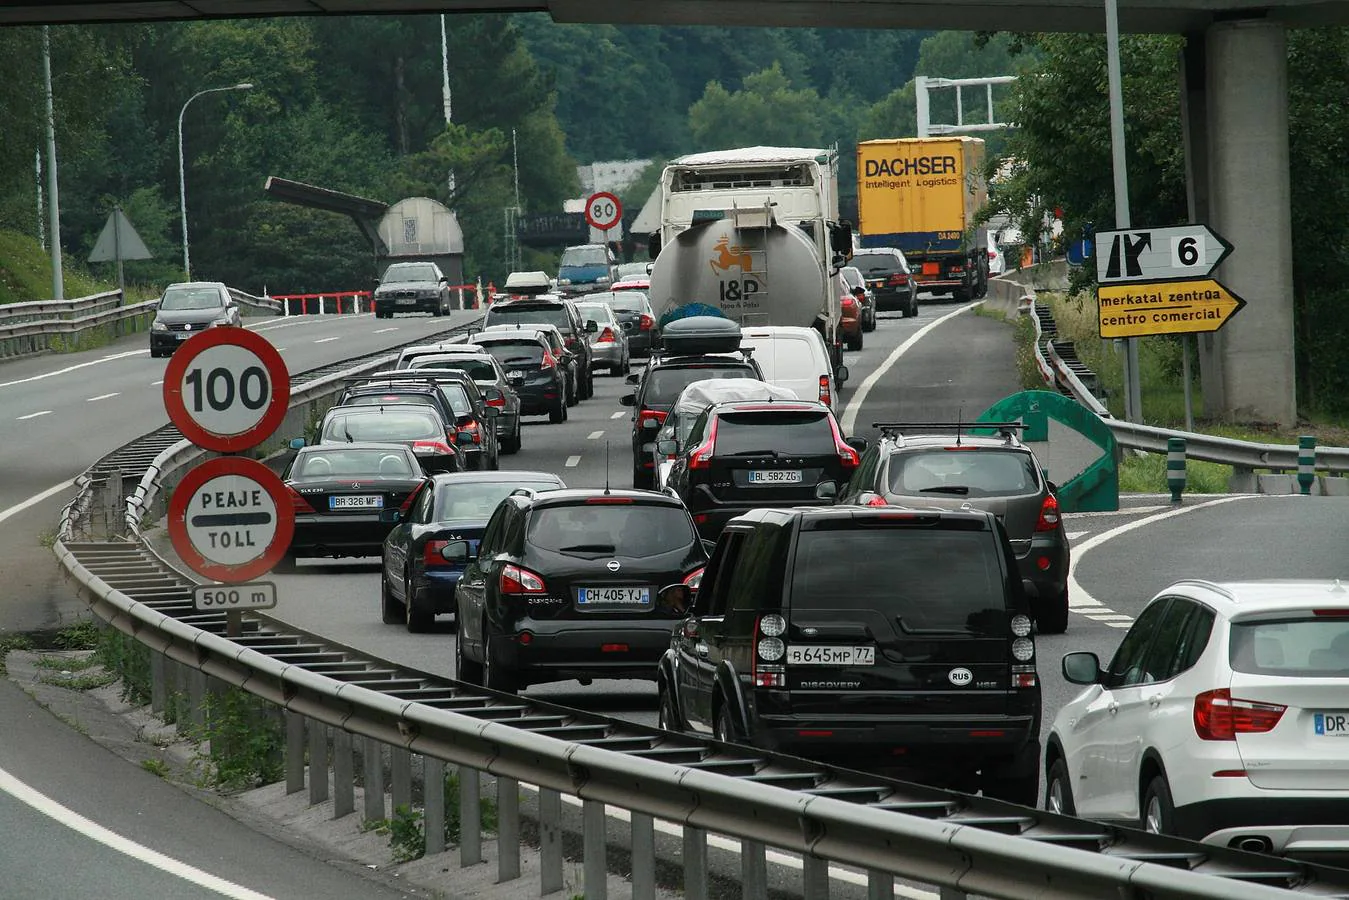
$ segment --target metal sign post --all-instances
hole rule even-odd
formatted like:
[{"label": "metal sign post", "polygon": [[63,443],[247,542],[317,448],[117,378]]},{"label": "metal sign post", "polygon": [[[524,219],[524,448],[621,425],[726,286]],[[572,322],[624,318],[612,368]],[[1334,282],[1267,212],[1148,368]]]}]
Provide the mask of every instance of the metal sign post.
[{"label": "metal sign post", "polygon": [[[1122,97],[1117,0],[1104,0],[1106,21],[1107,59],[1113,178],[1115,199],[1116,227],[1126,231],[1130,226],[1130,217]],[[1125,384],[1125,419],[1132,422],[1141,422],[1141,391],[1139,379],[1138,347],[1136,337],[1125,340],[1124,378]],[[1099,239],[1095,246],[1101,247]]]}]

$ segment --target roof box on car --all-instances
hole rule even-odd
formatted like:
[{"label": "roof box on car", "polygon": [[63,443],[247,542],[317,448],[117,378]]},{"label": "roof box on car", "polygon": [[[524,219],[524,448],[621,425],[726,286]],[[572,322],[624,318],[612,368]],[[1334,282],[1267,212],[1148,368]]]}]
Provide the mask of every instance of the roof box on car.
[{"label": "roof box on car", "polygon": [[726,353],[739,350],[741,341],[741,328],[737,322],[717,316],[692,316],[670,322],[662,329],[662,339],[665,352],[675,354]]}]

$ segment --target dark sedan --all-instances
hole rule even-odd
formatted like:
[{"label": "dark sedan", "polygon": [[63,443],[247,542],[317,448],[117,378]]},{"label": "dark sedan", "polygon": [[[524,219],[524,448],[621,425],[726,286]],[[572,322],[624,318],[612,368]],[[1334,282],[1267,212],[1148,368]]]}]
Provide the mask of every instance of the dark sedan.
[{"label": "dark sedan", "polygon": [[[450,442],[467,443],[464,436],[456,433],[432,407],[407,404],[393,406],[344,406],[331,408],[325,415],[318,428],[318,440],[314,443],[319,446],[359,442],[397,443],[409,447],[426,473],[461,471],[462,457]],[[296,439],[290,445],[296,449],[304,447],[304,439]]]},{"label": "dark sedan", "polygon": [[609,305],[628,338],[629,352],[633,355],[649,356],[652,350],[660,346],[660,331],[646,291],[630,290],[596,293],[585,296],[586,303],[604,303]]},{"label": "dark sedan", "polygon": [[518,490],[544,491],[566,488],[561,478],[546,472],[512,471],[436,475],[405,518],[389,534],[384,543],[380,601],[382,621],[387,624],[404,623],[411,633],[429,630],[437,614],[455,612],[454,592],[463,570],[463,563],[447,559],[442,552],[451,541],[466,541],[475,553],[488,519],[502,499]]},{"label": "dark sedan", "polygon": [[373,295],[375,318],[391,318],[395,313],[416,312],[428,312],[435,316],[447,315],[453,305],[447,278],[434,262],[409,262],[389,265]]},{"label": "dark sedan", "polygon": [[294,509],[294,532],[288,552],[276,570],[293,571],[298,557],[350,557],[379,555],[384,540],[411,505],[426,479],[413,452],[404,445],[383,443],[352,443],[337,445],[320,445],[301,448],[282,475]]}]

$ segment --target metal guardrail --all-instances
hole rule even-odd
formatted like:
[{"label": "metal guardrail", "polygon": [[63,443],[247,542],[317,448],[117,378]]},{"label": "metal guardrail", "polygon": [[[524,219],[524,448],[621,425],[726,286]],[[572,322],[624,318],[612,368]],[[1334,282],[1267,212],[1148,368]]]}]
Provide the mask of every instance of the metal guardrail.
[{"label": "metal guardrail", "polygon": [[254,296],[234,288],[228,288],[229,294],[241,307],[241,312],[246,311],[269,315],[282,315],[284,311],[283,304],[271,298]]},{"label": "metal guardrail", "polygon": [[71,319],[106,311],[122,304],[121,290],[113,290],[70,300],[52,301],[30,301],[0,305],[0,326],[36,321]]},{"label": "metal guardrail", "polygon": [[[224,615],[193,612],[190,581],[141,542],[76,540],[77,518],[92,517],[99,481],[118,497],[125,478],[138,476],[138,514],[190,456],[168,428],[143,441],[122,447],[93,466],[63,516],[56,553],[98,616],[151,648],[156,692],[163,704],[167,677],[186,685],[194,709],[201,711],[208,679],[241,688],[286,710],[288,791],[304,790],[307,749],[311,803],[329,799],[328,764],[332,760],[334,814],[354,811],[352,736],[361,736],[367,819],[384,815],[383,754],[389,752],[393,797],[411,800],[411,753],[424,760],[428,851],[444,849],[433,814],[444,816],[443,763],[459,765],[462,865],[482,862],[478,801],[483,773],[495,778],[499,808],[499,879],[519,878],[519,782],[540,786],[541,890],[562,889],[561,793],[581,798],[587,900],[605,898],[606,806],[631,812],[633,896],[654,897],[654,818],[683,827],[685,895],[707,897],[707,834],[713,832],[740,839],[746,897],[767,897],[766,846],[801,854],[805,897],[828,897],[830,861],[867,872],[870,897],[893,897],[895,876],[939,886],[950,900],[972,893],[1005,898],[1120,897],[1231,900],[1304,896],[1349,898],[1349,873],[1088,822],[977,797],[832,768],[688,735],[674,734],[439,678],[368,657],[257,615],[246,618],[243,636],[226,641]],[[320,376],[297,387],[300,404],[326,380]],[[331,384],[344,376],[330,368],[320,374]]]}]

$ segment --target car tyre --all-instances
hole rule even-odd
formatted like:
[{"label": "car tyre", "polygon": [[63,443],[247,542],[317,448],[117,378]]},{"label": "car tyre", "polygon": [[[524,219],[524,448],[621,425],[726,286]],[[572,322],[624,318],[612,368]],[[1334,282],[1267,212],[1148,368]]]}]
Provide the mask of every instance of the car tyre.
[{"label": "car tyre", "polygon": [[567,415],[566,405],[560,397],[556,403],[556,407],[548,413],[550,424],[559,424],[567,420]]},{"label": "car tyre", "polygon": [[405,622],[406,618],[402,603],[394,599],[386,577],[381,573],[380,594],[381,617],[384,624],[400,624]]},{"label": "car tyre", "polygon": [[1174,803],[1167,781],[1163,775],[1155,775],[1143,791],[1140,808],[1142,813],[1141,828],[1149,833],[1164,834],[1174,834]]},{"label": "car tyre", "polygon": [[1042,634],[1063,634],[1067,631],[1069,616],[1069,607],[1066,589],[1054,596],[1033,601],[1033,608],[1037,629]]},{"label": "car tyre", "polygon": [[874,309],[872,312],[868,313],[863,317],[862,328],[863,331],[869,333],[874,331],[876,327],[876,321]]},{"label": "car tyre", "polygon": [[1072,816],[1076,815],[1071,783],[1066,760],[1060,757],[1050,766],[1046,778],[1044,807],[1047,811],[1063,815]]},{"label": "car tyre", "polygon": [[404,581],[404,592],[405,600],[403,604],[405,611],[405,623],[408,633],[424,633],[430,631],[433,627],[435,619],[435,614],[418,608],[412,599],[414,595],[411,584],[405,574]]},{"label": "car tyre", "polygon": [[595,392],[594,383],[594,376],[593,371],[588,370],[585,379],[585,394],[583,399],[589,399],[593,398]]},{"label": "car tyre", "polygon": [[659,694],[658,719],[658,727],[664,730],[672,732],[680,732],[684,730],[674,699],[673,692],[662,683]]},{"label": "car tyre", "polygon": [[738,734],[731,714],[726,703],[722,702],[717,714],[714,727],[714,739],[727,743],[740,743],[741,739]]},{"label": "car tyre", "polygon": [[569,407],[578,405],[580,401],[581,384],[579,376],[571,382],[570,388],[567,392],[567,396],[565,405]]},{"label": "car tyre", "polygon": [[654,488],[654,473],[647,472],[644,468],[634,468],[633,473],[633,488],[637,490],[649,490]]},{"label": "car tyre", "polygon": [[511,455],[519,452],[522,444],[521,426],[520,417],[517,416],[513,435],[505,439],[502,443],[501,448],[502,452]]},{"label": "car tyre", "polygon": [[849,335],[846,339],[846,346],[849,351],[860,351],[863,347],[864,340],[860,329],[855,337]]},{"label": "car tyre", "polygon": [[493,652],[489,634],[484,633],[483,642],[483,653],[484,657],[482,685],[488,689],[506,693],[517,693],[519,688],[517,673],[504,668]]},{"label": "car tyre", "polygon": [[456,649],[455,653],[456,667],[456,678],[466,683],[479,686],[483,685],[483,667],[481,663],[468,659],[463,648],[463,636],[461,631],[456,640]]}]

